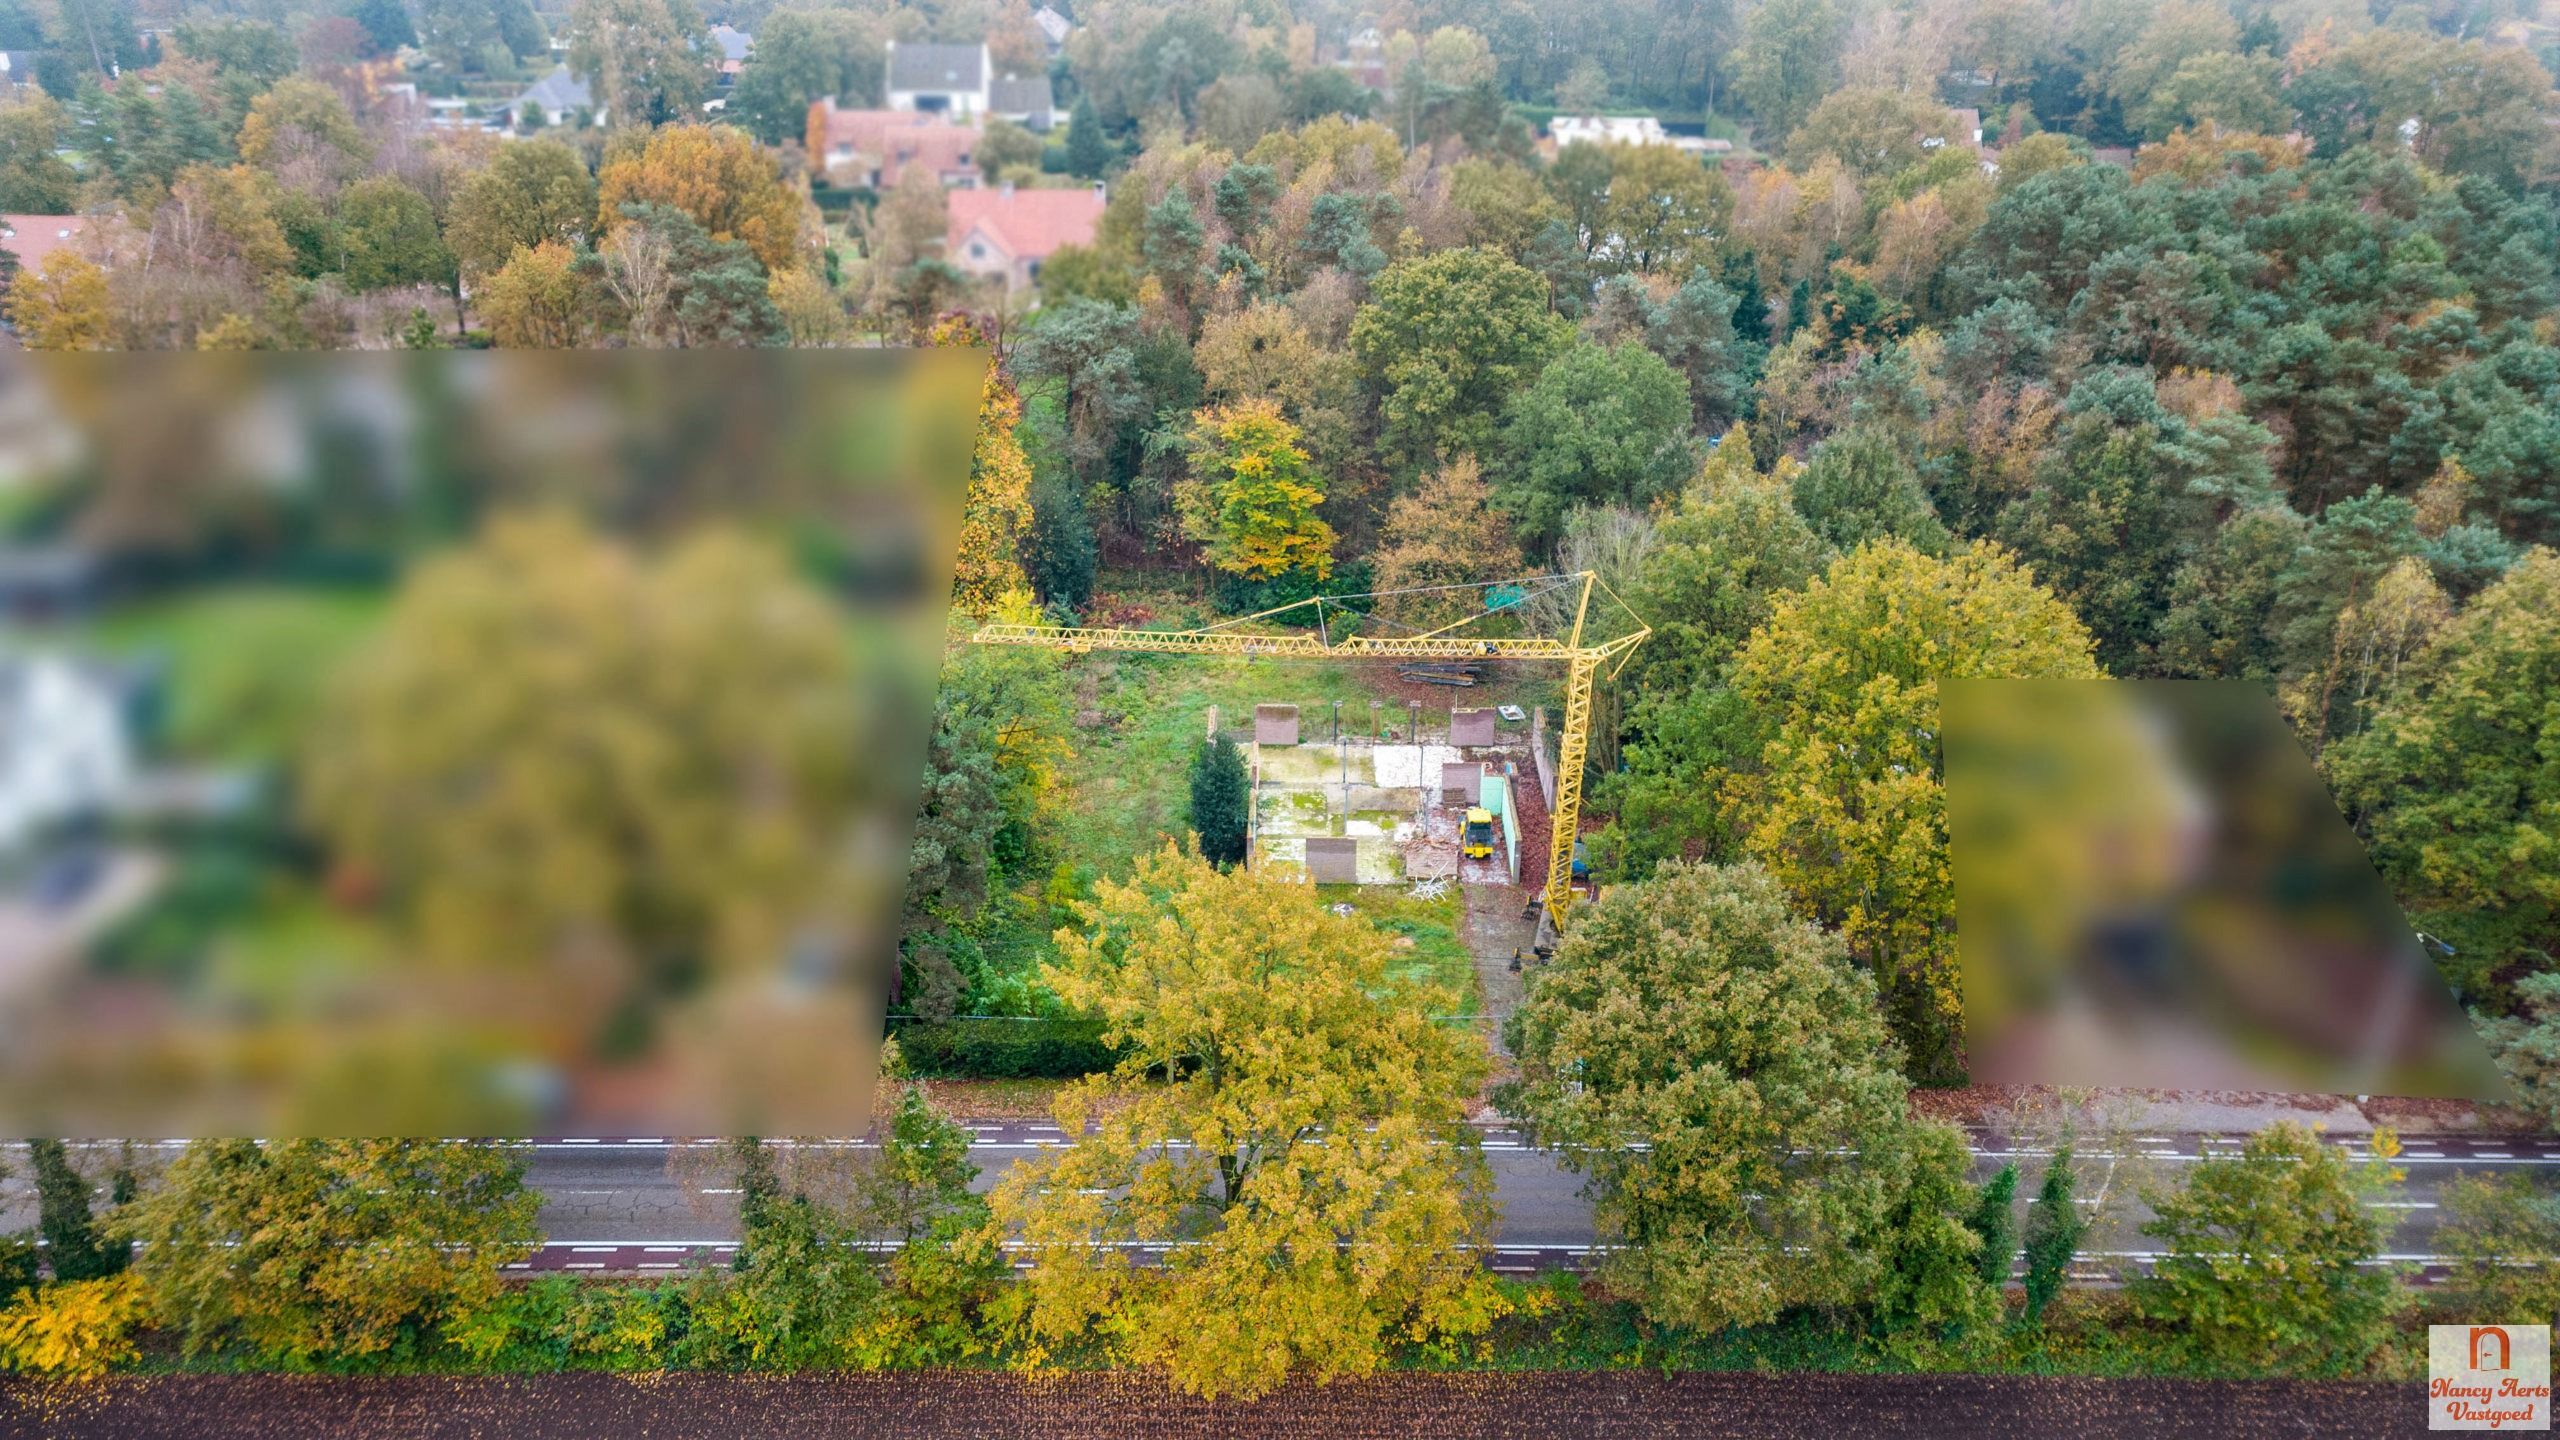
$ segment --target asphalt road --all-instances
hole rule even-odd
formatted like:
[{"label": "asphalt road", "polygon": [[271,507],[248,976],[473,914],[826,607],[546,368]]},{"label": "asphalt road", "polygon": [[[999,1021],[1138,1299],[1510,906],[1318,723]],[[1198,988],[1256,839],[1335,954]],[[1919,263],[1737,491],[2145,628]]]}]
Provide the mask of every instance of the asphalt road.
[{"label": "asphalt road", "polygon": [[[734,1251],[737,1232],[734,1190],[715,1153],[720,1142],[653,1137],[561,1137],[534,1141],[528,1180],[543,1196],[544,1248],[517,1269],[637,1273],[672,1271]],[[1591,1211],[1576,1177],[1507,1128],[1487,1125],[1479,1130],[1499,1210],[1489,1267],[1502,1274],[1589,1265],[1597,1243]],[[2560,1184],[2560,1136],[2419,1135],[2403,1136],[2404,1183],[2379,1206],[2394,1219],[2384,1261],[2414,1265],[2427,1278],[2437,1257],[2432,1245],[2444,1185],[2458,1174],[2524,1171]],[[2150,1259],[2152,1242],[2139,1233],[2139,1205],[2100,1204],[2101,1192],[2129,1195],[2145,1183],[2175,1183],[2174,1170],[2212,1153],[2236,1153],[2244,1136],[2164,1133],[2132,1136],[2124,1151],[2084,1150],[2075,1157],[2083,1203],[2099,1211],[2074,1277],[2096,1284],[2114,1280]],[[974,1189],[988,1190],[1005,1168],[1066,1140],[1053,1124],[1026,1120],[974,1123],[971,1159],[981,1168]],[[32,1227],[36,1215],[23,1146],[0,1152],[11,1175],[0,1187],[0,1231]],[[2020,1194],[2032,1194],[2049,1153],[1974,1134],[1977,1179],[2014,1160],[2021,1169]],[[2358,1157],[2369,1153],[2362,1136],[2331,1139]],[[865,1149],[866,1141],[816,1142]]]},{"label": "asphalt road", "polygon": [[[542,1220],[550,1243],[526,1268],[628,1271],[678,1270],[693,1256],[733,1250],[736,1230],[733,1190],[714,1164],[669,1162],[694,1144],[660,1137],[579,1137],[537,1141],[529,1179],[545,1196]],[[1508,1129],[1487,1126],[1480,1131],[1499,1210],[1490,1267],[1501,1273],[1522,1273],[1589,1263],[1596,1240],[1590,1206],[1579,1193],[1581,1180]],[[2428,1265],[2443,1185],[2457,1174],[2525,1170],[2560,1182],[2560,1137],[2404,1136],[2404,1183],[2382,1205],[2394,1220],[2386,1260]],[[2084,1204],[2108,1183],[2128,1191],[2147,1179],[2171,1184],[2173,1169],[2213,1152],[2237,1152],[2243,1136],[2161,1135],[2133,1136],[2133,1150],[2084,1152],[2076,1158]],[[982,1170],[974,1188],[987,1190],[1003,1169],[1065,1139],[1047,1122],[976,1123],[971,1158]],[[2140,1212],[2115,1205],[2085,1243],[2081,1279],[2107,1281],[2149,1257],[2151,1242],[2139,1233]],[[1986,1177],[2012,1159],[2020,1165],[2022,1196],[2041,1179],[2046,1151],[2011,1149],[1976,1135],[1976,1178]],[[2363,1136],[2335,1139],[2353,1155],[2368,1154]]]}]

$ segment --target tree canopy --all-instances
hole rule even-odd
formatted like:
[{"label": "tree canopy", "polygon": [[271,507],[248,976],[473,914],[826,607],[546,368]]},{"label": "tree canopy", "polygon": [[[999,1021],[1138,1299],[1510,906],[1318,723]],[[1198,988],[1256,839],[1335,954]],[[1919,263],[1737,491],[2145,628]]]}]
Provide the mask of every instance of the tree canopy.
[{"label": "tree canopy", "polygon": [[1870,1313],[1879,1325],[1978,1323],[1991,1315],[1990,1293],[1974,1273],[1979,1242],[1955,1217],[1971,1205],[1962,1145],[1908,1118],[1897,1046],[1884,1023],[1870,978],[1852,963],[1840,937],[1796,916],[1786,892],[1762,869],[1669,865],[1639,883],[1615,888],[1576,922],[1504,1031],[1521,1072],[1503,1091],[1503,1103],[1590,1181],[1607,1254],[1601,1273],[1659,1322],[1706,1330],[1765,1322],[1790,1306]]},{"label": "tree canopy", "polygon": [[1098,1014],[1124,1057],[1112,1071],[1067,1088],[1054,1107],[1060,1126],[1080,1138],[1009,1170],[994,1192],[996,1222],[1018,1232],[1034,1263],[1011,1304],[1029,1355],[1063,1358],[1094,1348],[1164,1372],[1186,1389],[1204,1395],[1259,1395],[1298,1369],[1322,1377],[1371,1374],[1405,1338],[1481,1334],[1500,1306],[1469,1248],[1482,1239],[1488,1176],[1464,1111],[1488,1064],[1480,1039],[1432,1020],[1447,998],[1395,975],[1387,937],[1361,920],[1331,915],[1302,889],[1241,871],[1228,874],[1170,849],[1138,860],[1129,883],[1100,882],[1046,978],[1066,1004]]},{"label": "tree canopy", "polygon": [[2091,639],[2075,615],[1998,549],[1983,542],[1940,560],[1898,542],[1879,542],[1846,554],[1798,594],[1783,597],[1734,658],[1732,689],[1757,712],[1765,743],[1750,766],[1731,779],[1729,795],[1746,818],[1745,848],[1816,915],[1840,930],[1895,1004],[1899,1030],[1922,1075],[1945,1074],[1954,1066],[1961,1008],[1953,961],[1953,907],[1936,747],[1938,685],[1949,678],[2094,678]]}]

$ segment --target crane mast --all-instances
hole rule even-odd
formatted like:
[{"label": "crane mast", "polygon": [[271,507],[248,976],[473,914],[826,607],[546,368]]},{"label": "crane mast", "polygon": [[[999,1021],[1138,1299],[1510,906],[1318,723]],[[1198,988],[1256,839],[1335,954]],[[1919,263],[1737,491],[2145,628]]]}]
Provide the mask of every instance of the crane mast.
[{"label": "crane mast", "polygon": [[[1027,646],[1076,655],[1100,651],[1227,656],[1248,659],[1484,660],[1557,663],[1566,667],[1564,721],[1560,736],[1544,903],[1550,922],[1561,927],[1571,896],[1572,863],[1596,682],[1604,668],[1613,676],[1650,630],[1639,621],[1634,631],[1597,643],[1584,643],[1593,592],[1608,589],[1592,571],[1541,579],[1580,584],[1571,634],[1567,639],[1461,634],[1484,614],[1474,615],[1434,631],[1408,636],[1354,635],[1336,639],[1322,621],[1322,606],[1334,596],[1298,602],[1204,629],[1172,631],[1002,623],[983,624],[969,639],[976,644]],[[1318,632],[1250,633],[1227,627],[1279,617],[1311,606],[1317,610]],[[1364,599],[1407,592],[1392,591],[1344,599]]]}]

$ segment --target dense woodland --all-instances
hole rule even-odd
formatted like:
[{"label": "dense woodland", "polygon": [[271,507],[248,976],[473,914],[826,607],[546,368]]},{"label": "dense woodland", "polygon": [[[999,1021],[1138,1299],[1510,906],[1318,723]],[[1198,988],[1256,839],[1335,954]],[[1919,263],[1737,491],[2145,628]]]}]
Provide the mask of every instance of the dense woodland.
[{"label": "dense woodland", "polygon": [[[1074,119],[1046,140],[998,124],[984,149],[989,178],[1112,187],[1096,243],[1051,257],[1038,296],[989,294],[942,258],[940,188],[914,173],[878,196],[814,186],[795,136],[809,99],[875,100],[885,40],[987,38],[1007,65],[1044,63],[1023,6],[690,8],[687,0],[586,0],[563,15],[450,3],[154,10],[69,0],[0,14],[0,42],[34,49],[39,82],[0,114],[0,210],[97,216],[87,247],[12,285],[10,317],[34,347],[990,342],[999,349],[961,599],[981,613],[1024,584],[1053,614],[1081,614],[1131,568],[1208,576],[1217,608],[1556,568],[1598,568],[1659,632],[1610,698],[1594,757],[1611,870],[1639,877],[1661,858],[1759,859],[1881,976],[1924,1072],[1959,1072],[1937,799],[1892,721],[1926,714],[1933,674],[2243,676],[2274,689],[2468,1002],[2497,1017],[2528,1079],[2549,1065],[2554,878],[2549,544],[2560,537],[2560,350],[2555,344],[2555,104],[2538,18],[2494,7],[2146,3],[1421,5],[1370,18],[1321,6],[1085,4],[1050,71]],[[946,720],[935,783],[981,771],[975,796],[929,807],[919,858],[969,857],[917,900],[924,954],[967,945],[983,896],[1045,879],[1026,840],[1029,772],[950,727],[1055,726],[1055,715]],[[616,119],[522,138],[421,129],[385,82],[457,94],[537,71],[554,34]],[[1538,148],[1535,123],[1559,109],[1643,107],[1739,142],[1720,159],[1663,146]],[[699,35],[716,18],[763,35],[712,126],[690,122],[712,84]],[[928,963],[927,990],[986,1008],[993,977]],[[1877,644],[1875,615],[1922,627],[1909,648]],[[1930,604],[1978,631],[1935,633]]]},{"label": "dense woodland", "polygon": [[[518,1170],[419,1141],[195,1147],[163,1177],[121,1180],[109,1232],[150,1238],[139,1273],[105,1257],[0,1313],[0,1344],[22,1369],[104,1368],[149,1324],[198,1352],[277,1363],[714,1366],[1129,1362],[1216,1394],[1400,1363],[1473,1364],[1524,1321],[1558,1315],[1542,1363],[1795,1363],[1836,1337],[1831,1363],[2367,1373],[2407,1313],[2366,1198],[2389,1174],[2286,1128],[2148,1198],[2164,1262],[2073,1349],[2041,1326],[2079,1243],[2067,1153],[2020,1234],[2013,1173],[1976,1192],[1960,1133],[1910,1115],[1907,1086],[1964,1076],[1935,727],[1939,679],[1982,676],[2226,676],[2268,687],[2529,1100],[2560,1107],[2560,117],[2542,19],[2497,3],[1874,0],[1075,4],[1062,52],[1045,55],[1024,7],[356,0],[344,6],[0,3],[0,47],[34,54],[37,84],[0,111],[0,212],[91,215],[89,238],[10,281],[6,317],[34,349],[982,344],[991,349],[954,600],[958,612],[1147,625],[1298,599],[1593,568],[1655,629],[1601,706],[1593,857],[1612,882],[1507,1020],[1503,1109],[1588,1175],[1613,1256],[1600,1310],[1484,1272],[1485,1176],[1463,1115],[1493,1070],[1376,926],[1210,861],[1231,854],[1232,761],[1204,751],[1192,787],[1208,852],[1089,853],[1093,670],[955,645],[940,690],[906,903],[900,1005],[921,1015],[1081,1016],[1111,1036],[1057,1108],[1092,1140],[968,1195],[966,1142],[911,1089],[890,1095],[888,1159],[859,1183],[784,1174],[752,1143],[731,1154],[753,1265],[647,1288],[499,1287],[529,1221]],[[601,938],[636,955],[708,951],[738,887],[667,896],[619,844],[659,815],[712,818],[686,843],[724,854],[723,810],[688,792],[527,825],[598,865],[600,907],[478,882],[468,849],[406,840],[488,818],[405,738],[434,722],[357,679],[310,730],[368,742],[290,759],[307,790],[278,867],[368,862],[359,921],[391,934]],[[796,138],[811,99],[876,102],[888,39],[987,40],[1008,67],[1048,70],[1072,119],[1046,137],[990,126],[979,157],[990,182],[1109,186],[1095,243],[1051,256],[1036,293],[993,294],[943,256],[943,191],[919,174],[875,194],[825,186]],[[17,538],[70,536],[177,585],[333,536],[332,495],[186,491],[119,510],[74,487],[0,516]],[[557,525],[458,535],[473,614],[593,623],[548,576],[608,574],[649,614],[687,615],[705,570]],[[2475,1298],[2549,1313],[2551,1269],[2498,1261],[2560,1249],[2547,1195],[2483,1181],[2448,1203]],[[751,585],[808,622],[786,642],[702,646],[688,677],[801,674],[829,602],[800,556],[730,547],[720,594]],[[394,84],[491,105],[551,65],[554,36],[606,111],[525,136],[425,129]],[[395,1295],[333,1277],[327,1256],[422,1243],[395,1200],[468,1182],[484,1201]],[[1541,144],[1555,113],[1647,113],[1725,150]],[[227,1257],[270,1208],[321,1192],[387,1197],[270,1233],[278,1265]],[[456,653],[414,585],[391,597],[383,661]],[[647,723],[717,756],[734,708],[671,706]],[[700,37],[717,20],[759,37],[724,96]],[[1447,602],[1405,597],[1349,623],[1430,628]],[[822,814],[760,874],[781,885],[828,840]],[[36,1157],[64,1227],[84,1186],[58,1154]],[[2216,1258],[2254,1245],[2289,1258],[2281,1286]],[[492,624],[486,684],[535,666]],[[1095,1247],[1197,1241],[1151,1270]],[[1009,1281],[999,1237],[1028,1238],[1040,1263]],[[1198,1136],[1196,1161],[1150,1162],[1167,1135]],[[2023,1245],[2027,1309],[2003,1298]]]},{"label": "dense woodland", "polygon": [[[2482,39],[2508,17],[2034,7],[1855,12],[1773,3],[1748,13],[1693,89],[1618,97],[1697,106],[1713,88],[1762,160],[1712,168],[1666,148],[1530,152],[1520,106],[1570,81],[1500,26],[1426,31],[1400,102],[1248,135],[1229,125],[1213,85],[1183,118],[1137,116],[1148,143],[1121,174],[1095,255],[1054,262],[1043,312],[1009,337],[1008,369],[1032,400],[1030,578],[1053,609],[1085,607],[1097,547],[1107,567],[1196,545],[1230,611],[1290,598],[1556,568],[1598,568],[1656,630],[1617,690],[1597,753],[1606,865],[1635,878],[1663,859],[1760,860],[1879,974],[1922,1072],[1956,1074],[1949,904],[1927,733],[1934,677],[2015,674],[2246,677],[2275,691],[2419,925],[2451,943],[2447,975],[2484,1014],[2533,1010],[2553,940],[2551,555],[2559,456],[2550,79],[2526,49]],[[1995,162],[1954,141],[1947,101],[1980,107]],[[2550,1038],[2501,1028],[2520,1076],[2539,1075]],[[1252,423],[1271,462],[1247,485],[1233,445],[1246,414]],[[1599,42],[1625,21],[1603,10],[1572,29]]]}]

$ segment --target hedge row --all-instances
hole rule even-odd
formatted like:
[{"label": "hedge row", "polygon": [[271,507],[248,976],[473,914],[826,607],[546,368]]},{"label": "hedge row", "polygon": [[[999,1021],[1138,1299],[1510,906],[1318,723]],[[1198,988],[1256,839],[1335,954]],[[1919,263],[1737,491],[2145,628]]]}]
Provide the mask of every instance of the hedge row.
[{"label": "hedge row", "polygon": [[938,1022],[915,1019],[891,1019],[888,1031],[897,1038],[903,1060],[913,1074],[933,1078],[1075,1078],[1111,1068],[1120,1056],[1102,1041],[1102,1023],[1090,1018],[962,1018]]}]

